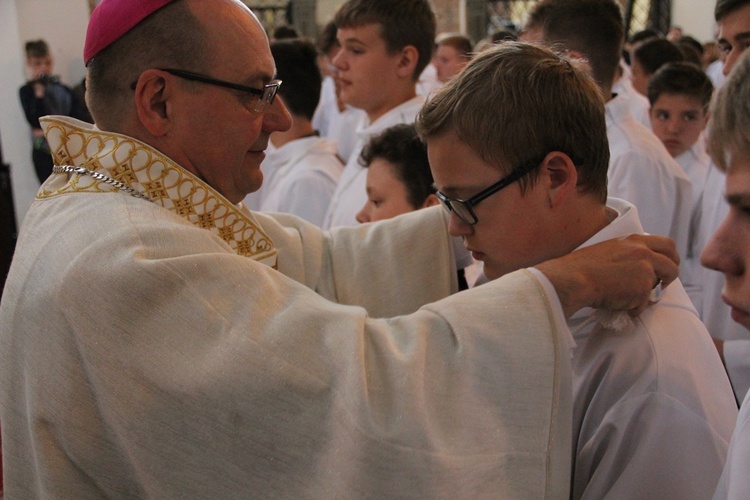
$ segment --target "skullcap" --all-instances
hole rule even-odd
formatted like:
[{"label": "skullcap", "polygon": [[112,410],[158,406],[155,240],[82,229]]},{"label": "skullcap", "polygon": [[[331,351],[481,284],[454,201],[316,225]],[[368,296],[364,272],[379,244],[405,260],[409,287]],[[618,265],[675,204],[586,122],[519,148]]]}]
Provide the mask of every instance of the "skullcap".
[{"label": "skullcap", "polygon": [[88,26],[83,55],[86,66],[92,58],[127,33],[147,17],[174,0],[102,0],[92,13]]}]

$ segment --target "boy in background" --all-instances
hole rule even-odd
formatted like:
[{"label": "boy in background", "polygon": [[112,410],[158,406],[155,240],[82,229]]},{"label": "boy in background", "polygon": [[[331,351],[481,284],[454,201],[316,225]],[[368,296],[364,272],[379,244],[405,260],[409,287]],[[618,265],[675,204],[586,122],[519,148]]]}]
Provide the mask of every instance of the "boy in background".
[{"label": "boy in background", "polygon": [[433,63],[436,67],[438,80],[443,84],[462,70],[471,59],[473,51],[473,47],[470,39],[459,33],[449,33],[438,37],[436,51],[433,59]]},{"label": "boy in background", "polygon": [[625,29],[620,3],[614,0],[539,0],[530,11],[525,29],[527,40],[540,42],[553,47],[564,48],[571,57],[588,66],[604,97],[610,155],[607,189],[610,195],[629,201],[637,207],[640,220],[646,233],[668,236],[674,240],[681,255],[688,254],[688,238],[692,200],[692,188],[688,177],[649,129],[637,122],[630,110],[630,104],[625,96],[613,95],[612,86],[621,58]]},{"label": "boy in background", "polygon": [[[713,91],[713,85],[702,69],[692,64],[683,62],[665,64],[655,72],[647,88],[647,95],[651,106],[649,112],[652,130],[688,176],[693,188],[693,205],[691,209],[691,220],[697,221],[703,190],[711,164],[706,148],[703,132],[708,121],[708,109]],[[682,257],[686,263],[680,278],[700,315],[701,307],[701,291],[702,276],[705,272],[698,260],[700,249],[695,248],[695,228],[689,232],[688,253]]]},{"label": "boy in background", "polygon": [[71,89],[61,83],[58,76],[53,75],[54,62],[47,43],[43,39],[28,41],[25,45],[27,71],[29,75],[29,81],[19,89],[20,100],[27,120],[32,129],[32,158],[38,179],[41,184],[51,174],[53,165],[49,147],[39,123],[39,118],[46,115],[63,115],[81,119],[85,118],[84,110],[86,105],[78,99]]},{"label": "boy in background", "polygon": [[710,163],[710,159],[706,151],[703,133],[708,121],[708,109],[713,91],[713,84],[701,69],[690,63],[677,62],[667,64],[656,71],[649,84],[647,93],[651,107],[649,112],[652,131],[662,142],[667,150],[687,174],[692,184],[694,205],[699,200]]},{"label": "boy in background", "polygon": [[324,228],[357,225],[356,216],[366,200],[366,171],[359,163],[360,152],[371,137],[396,124],[413,123],[425,99],[417,94],[416,85],[420,75],[431,59],[435,35],[435,17],[428,0],[348,0],[338,11],[334,18],[341,49],[332,62],[338,70],[341,98],[344,103],[363,110],[366,114],[357,127],[357,142],[341,176],[326,217]]},{"label": "boy in background", "polygon": [[285,84],[279,88],[277,97],[281,99],[292,115],[292,125],[287,131],[277,131],[270,135],[270,146],[261,168],[265,179],[259,190],[248,195],[243,201],[249,208],[263,211],[289,213],[296,215],[316,225],[321,226],[340,175],[343,165],[337,154],[336,142],[320,137],[312,124],[312,118],[320,97],[321,75],[317,61],[317,51],[312,42],[297,38],[271,41],[270,48],[276,64],[277,77]]},{"label": "boy in background", "polygon": [[389,128],[373,138],[364,148],[360,156],[360,162],[367,170],[366,185],[367,201],[357,215],[357,221],[361,223],[378,221],[430,206],[440,204],[436,196],[425,144],[420,139],[413,125],[401,124]]},{"label": "boy in background", "polygon": [[[439,204],[429,163],[426,146],[421,140],[413,124],[400,124],[389,128],[379,135],[373,137],[360,154],[360,162],[367,170],[367,179],[366,183],[367,201],[357,215],[357,222],[364,223],[388,219],[402,214]],[[464,290],[475,283],[481,270],[479,266],[466,251],[456,253],[463,256],[457,259],[459,289]],[[458,244],[459,240],[454,238],[454,244]]]}]

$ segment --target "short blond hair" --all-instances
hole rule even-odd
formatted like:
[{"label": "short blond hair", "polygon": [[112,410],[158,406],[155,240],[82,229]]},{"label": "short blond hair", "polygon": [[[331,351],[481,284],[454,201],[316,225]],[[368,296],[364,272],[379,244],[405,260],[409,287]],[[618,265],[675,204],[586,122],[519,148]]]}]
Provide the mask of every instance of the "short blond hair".
[{"label": "short blond hair", "polygon": [[[417,128],[422,138],[427,139],[451,129],[485,161],[507,174],[524,163],[539,158],[552,151],[565,152],[577,166],[579,190],[594,194],[602,202],[606,202],[609,155],[603,99],[596,83],[589,75],[566,58],[557,55],[547,48],[518,42],[506,42],[480,53],[455,77],[443,86],[421,111],[417,120]],[[538,169],[519,181],[523,190],[538,178]]]},{"label": "short blond hair", "polygon": [[709,152],[716,165],[723,171],[729,170],[734,157],[750,155],[750,51],[746,51],[732,70],[728,79],[721,87],[713,104],[711,112],[711,119],[708,146]]}]

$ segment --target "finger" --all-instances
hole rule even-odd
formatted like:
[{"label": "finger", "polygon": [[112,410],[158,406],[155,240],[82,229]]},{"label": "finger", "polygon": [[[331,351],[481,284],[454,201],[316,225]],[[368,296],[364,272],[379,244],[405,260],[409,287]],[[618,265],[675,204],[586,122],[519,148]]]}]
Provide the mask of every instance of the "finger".
[{"label": "finger", "polygon": [[673,259],[662,254],[654,254],[651,263],[653,267],[654,275],[654,282],[661,281],[661,286],[665,287],[675,280],[679,274],[679,266]]},{"label": "finger", "polygon": [[672,260],[675,264],[679,265],[680,261],[680,255],[673,240],[667,237],[655,235],[641,235],[647,247],[653,251],[658,253]]}]

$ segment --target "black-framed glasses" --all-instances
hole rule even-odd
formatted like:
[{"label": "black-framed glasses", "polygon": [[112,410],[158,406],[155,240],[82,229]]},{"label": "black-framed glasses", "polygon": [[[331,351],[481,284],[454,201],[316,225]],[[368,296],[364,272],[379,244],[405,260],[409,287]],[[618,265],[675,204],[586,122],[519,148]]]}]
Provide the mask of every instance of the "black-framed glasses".
[{"label": "black-framed glasses", "polygon": [[270,82],[261,89],[251,87],[236,83],[217,79],[201,74],[183,70],[170,68],[157,68],[160,70],[186,80],[199,82],[231,89],[251,94],[257,96],[258,100],[253,109],[257,112],[262,112],[266,106],[272,105],[282,81],[277,79]]},{"label": "black-framed glasses", "polygon": [[520,179],[529,173],[543,161],[544,157],[541,157],[524,163],[518,168],[508,175],[492,185],[466,200],[460,199],[450,198],[438,191],[436,193],[444,208],[449,212],[454,212],[461,221],[469,225],[474,225],[479,221],[473,209],[478,203]]}]

